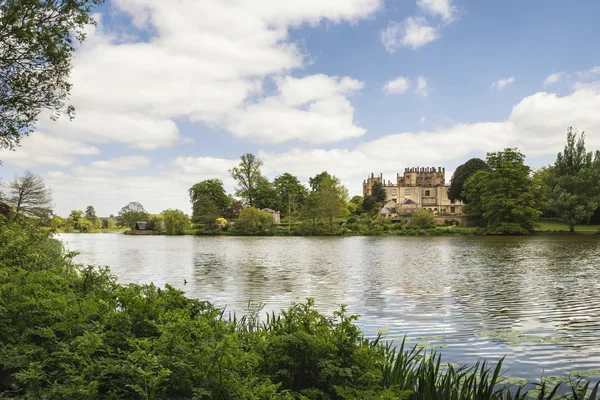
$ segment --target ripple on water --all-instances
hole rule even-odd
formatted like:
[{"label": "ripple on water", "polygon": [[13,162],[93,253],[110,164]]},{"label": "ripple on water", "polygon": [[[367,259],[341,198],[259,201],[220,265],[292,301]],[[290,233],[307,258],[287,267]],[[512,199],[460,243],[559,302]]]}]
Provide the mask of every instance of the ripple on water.
[{"label": "ripple on water", "polygon": [[534,379],[544,375],[563,376],[574,370],[592,370],[600,365],[600,262],[600,237],[471,238],[467,237],[408,238],[396,237],[308,238],[166,237],[138,237],[122,235],[83,235],[63,234],[67,248],[80,252],[76,259],[85,264],[109,265],[121,282],[170,284],[193,296],[240,313],[245,311],[249,301],[264,304],[264,312],[276,311],[313,296],[320,311],[331,314],[340,304],[347,304],[349,311],[361,315],[358,323],[369,337],[384,329],[387,339],[402,340],[405,336],[413,345],[419,342],[443,353],[445,362],[459,364],[472,363],[483,358],[498,360],[503,356],[510,375]]}]

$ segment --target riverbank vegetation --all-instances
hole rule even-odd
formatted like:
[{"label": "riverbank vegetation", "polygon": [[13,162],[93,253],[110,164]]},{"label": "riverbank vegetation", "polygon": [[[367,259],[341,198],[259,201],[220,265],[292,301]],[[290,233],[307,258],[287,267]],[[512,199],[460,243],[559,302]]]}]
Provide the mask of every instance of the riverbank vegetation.
[{"label": "riverbank vegetation", "polygon": [[[391,218],[382,214],[382,207],[387,200],[385,190],[381,183],[374,183],[370,195],[349,197],[348,190],[337,177],[325,171],[310,178],[306,187],[295,175],[285,173],[270,181],[261,173],[262,161],[252,154],[242,155],[239,166],[229,171],[238,184],[235,196],[228,194],[219,179],[208,179],[195,184],[188,190],[192,212],[190,217],[180,210],[165,210],[158,214],[148,213],[140,202],[129,202],[115,216],[99,217],[91,205],[84,210],[73,210],[66,219],[52,214],[50,193],[39,176],[28,173],[9,182],[5,195],[0,191],[0,206],[21,215],[39,218],[48,229],[59,232],[116,232],[145,230],[144,234],[189,235],[288,235],[305,236],[328,235],[507,235],[539,233],[566,233],[556,224],[565,224],[571,234],[600,233],[595,224],[600,224],[600,152],[586,152],[584,135],[569,127],[564,151],[558,154],[555,164],[534,170],[525,164],[525,156],[517,148],[488,153],[486,160],[472,159],[456,168],[448,192],[449,199],[464,201],[463,215],[443,214],[434,215],[423,208]],[[142,221],[144,226],[135,226]]]},{"label": "riverbank vegetation", "polygon": [[182,292],[171,287],[160,288],[153,285],[119,285],[108,269],[74,265],[71,254],[63,252],[61,245],[42,229],[38,220],[11,215],[0,219],[0,380],[0,398],[86,399],[90,398],[127,399],[285,399],[494,399],[557,398],[557,393],[570,393],[573,399],[597,399],[598,385],[592,387],[575,376],[557,388],[549,384],[510,385],[517,381],[503,376],[501,362],[496,365],[481,363],[467,368],[444,363],[440,356],[418,347],[408,348],[403,342],[396,346],[379,338],[367,339],[356,325],[357,316],[349,315],[343,306],[332,316],[319,314],[311,300],[293,306],[277,315],[260,318],[256,311],[238,318],[209,303],[185,297]]}]

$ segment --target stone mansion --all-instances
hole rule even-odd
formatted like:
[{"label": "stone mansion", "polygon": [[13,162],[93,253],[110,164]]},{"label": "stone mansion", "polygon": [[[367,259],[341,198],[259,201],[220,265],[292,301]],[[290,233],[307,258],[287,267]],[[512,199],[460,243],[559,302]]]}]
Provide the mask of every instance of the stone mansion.
[{"label": "stone mansion", "polygon": [[395,182],[383,180],[383,175],[376,176],[372,175],[363,182],[363,196],[370,194],[373,184],[377,182],[382,183],[387,195],[387,201],[381,210],[382,214],[390,215],[413,212],[418,208],[425,208],[436,214],[444,213],[457,215],[462,214],[463,203],[458,201],[453,202],[448,199],[448,187],[445,182],[445,168],[425,167],[427,168],[406,168],[403,175],[397,174]]}]

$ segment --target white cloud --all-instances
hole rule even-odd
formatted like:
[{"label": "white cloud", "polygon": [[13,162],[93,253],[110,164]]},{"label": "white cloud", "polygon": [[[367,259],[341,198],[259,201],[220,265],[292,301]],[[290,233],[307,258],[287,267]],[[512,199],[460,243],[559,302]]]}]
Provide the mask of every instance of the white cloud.
[{"label": "white cloud", "polygon": [[143,167],[149,166],[151,162],[149,158],[144,156],[126,156],[122,157],[109,160],[104,160],[92,162],[89,167],[100,170],[121,171],[125,171],[134,170]]},{"label": "white cloud", "polygon": [[512,77],[501,79],[493,83],[492,82],[491,88],[494,89],[501,90],[507,86],[513,83],[515,79],[514,76],[510,76]]},{"label": "white cloud", "polygon": [[408,90],[410,83],[408,78],[400,76],[390,81],[386,82],[383,88],[384,91],[389,94],[402,94]]},{"label": "white cloud", "polygon": [[555,83],[561,80],[563,73],[561,72],[557,72],[559,73],[554,73],[547,76],[543,83],[545,86],[554,84]]},{"label": "white cloud", "polygon": [[276,79],[279,94],[249,105],[232,113],[226,123],[227,129],[238,137],[249,138],[266,143],[279,143],[294,139],[314,143],[327,143],[363,135],[367,131],[353,124],[354,109],[346,96],[362,88],[364,83],[347,77],[342,78],[332,77],[320,74],[299,79],[290,77]]},{"label": "white cloud", "polygon": [[[486,152],[502,150],[507,147],[517,147],[528,156],[546,157],[551,161],[564,145],[567,126],[574,126],[587,133],[586,144],[589,149],[600,148],[600,119],[600,87],[585,87],[565,96],[542,92],[526,97],[513,107],[506,120],[497,122],[456,123],[449,126],[415,132],[403,131],[361,143],[353,149],[334,148],[328,149],[293,148],[283,152],[261,151],[256,153],[264,162],[263,172],[271,179],[287,171],[296,175],[306,184],[309,178],[325,170],[337,176],[345,183],[352,194],[361,193],[361,181],[371,172],[382,173],[386,179],[392,179],[407,166],[440,166],[446,168],[446,177],[449,182],[451,170],[473,155],[484,157]],[[140,201],[152,213],[168,208],[180,208],[189,213],[188,188],[195,182],[214,177],[222,180],[230,194],[236,185],[227,172],[240,160],[208,157],[179,157],[165,167],[159,176],[132,175],[125,170],[109,166],[124,165],[134,167],[145,163],[144,159],[131,158],[94,162],[85,167],[74,167],[68,173],[52,172],[43,177],[52,189],[59,214],[68,214],[70,209],[80,209],[92,203],[101,215],[115,213],[128,201]]]},{"label": "white cloud", "polygon": [[422,124],[426,122],[426,120],[425,116],[421,116],[420,121],[421,125]]},{"label": "white cloud", "polygon": [[[292,140],[320,141],[326,129],[335,129],[340,133],[324,136],[326,142],[362,135],[365,131],[352,123],[354,109],[347,96],[362,87],[362,83],[351,79],[317,75],[300,79],[288,78],[292,69],[303,67],[306,56],[304,49],[288,37],[288,29],[325,20],[335,23],[354,22],[370,16],[382,6],[381,0],[346,0],[289,2],[284,7],[279,0],[258,0],[250,3],[240,0],[226,1],[218,0],[165,2],[161,0],[114,0],[112,12],[129,14],[138,28],[149,31],[150,40],[118,38],[99,23],[97,28],[90,27],[87,41],[79,48],[74,61],[72,103],[77,107],[77,118],[72,122],[44,124],[44,129],[65,137],[100,143],[116,142],[147,150],[170,146],[182,140],[174,120],[185,118],[229,130],[237,136],[260,142]],[[278,80],[279,90],[287,90],[299,99],[305,95],[302,103],[290,103],[284,92],[272,96],[263,85],[263,79],[273,76]],[[257,118],[257,114],[279,127],[265,130],[268,125]],[[318,83],[326,85],[322,93]]]},{"label": "white cloud", "polygon": [[454,20],[456,12],[456,8],[452,4],[452,0],[417,0],[417,6],[427,13],[432,15],[441,17],[446,23],[452,22]]},{"label": "white cloud", "polygon": [[21,141],[21,146],[14,151],[4,149],[0,149],[0,159],[14,165],[25,168],[29,168],[37,165],[68,166],[72,164],[75,160],[75,156],[83,156],[99,154],[99,149],[93,146],[74,140],[67,140],[54,137],[35,131]]},{"label": "white cloud", "polygon": [[420,76],[417,80],[417,84],[414,92],[424,97],[427,97],[429,93],[429,89],[427,80],[424,77]]},{"label": "white cloud", "polygon": [[400,23],[391,21],[386,29],[381,32],[381,39],[387,51],[391,54],[401,47],[408,47],[412,49],[417,49],[440,37],[437,28],[431,26],[425,18],[421,17],[409,17]]}]

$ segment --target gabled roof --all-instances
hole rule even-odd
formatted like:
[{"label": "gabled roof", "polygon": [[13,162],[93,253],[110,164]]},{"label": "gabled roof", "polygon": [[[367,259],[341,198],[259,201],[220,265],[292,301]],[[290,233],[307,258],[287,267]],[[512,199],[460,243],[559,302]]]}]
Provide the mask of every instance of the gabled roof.
[{"label": "gabled roof", "polygon": [[400,204],[413,204],[415,205],[419,203],[416,203],[416,202],[412,200],[407,198],[408,199],[403,200]]},{"label": "gabled roof", "polygon": [[277,213],[277,211],[267,208],[265,208],[260,211],[265,211],[271,213]]},{"label": "gabled roof", "polygon": [[135,229],[138,230],[146,230],[146,222],[136,222]]}]

